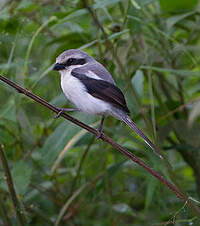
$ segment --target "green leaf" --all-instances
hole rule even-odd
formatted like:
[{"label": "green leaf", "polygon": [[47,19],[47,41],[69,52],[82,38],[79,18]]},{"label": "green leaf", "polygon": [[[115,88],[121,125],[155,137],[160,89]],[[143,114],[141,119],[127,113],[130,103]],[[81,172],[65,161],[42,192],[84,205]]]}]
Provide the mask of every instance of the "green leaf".
[{"label": "green leaf", "polygon": [[133,211],[130,206],[129,206],[125,203],[121,203],[113,205],[113,210],[114,210],[119,213],[127,214],[132,216],[136,215],[133,213]]},{"label": "green leaf", "polygon": [[0,110],[0,118],[4,118],[10,120],[14,122],[16,122],[16,110],[14,97],[10,97],[7,101],[7,102]]},{"label": "green leaf", "polygon": [[[66,155],[69,150],[73,148],[72,147],[76,145],[76,143],[84,137],[87,132],[87,130],[81,129],[80,132],[76,133],[76,135],[72,137],[62,151],[60,152],[58,157],[52,166],[51,170],[52,174],[58,166],[59,164],[63,159]],[[99,124],[99,121],[98,121],[92,125],[89,126],[94,127],[98,124]]]},{"label": "green leaf", "polygon": [[28,188],[28,186],[30,182],[32,170],[29,165],[22,161],[18,161],[20,162],[15,162],[14,166],[11,172],[12,174],[12,178],[14,182],[14,184],[17,194],[24,195]]},{"label": "green leaf", "polygon": [[144,5],[149,4],[158,0],[135,0],[136,2],[143,6]]},{"label": "green leaf", "polygon": [[133,6],[134,7],[139,10],[140,8],[141,10],[141,6],[143,6],[152,2],[156,0],[131,0],[131,2]]},{"label": "green leaf", "polygon": [[[47,139],[43,146],[42,151],[44,162],[44,164],[48,165],[48,166],[52,164],[55,160],[60,151],[62,150],[71,139],[76,134],[82,130],[80,127],[65,120],[65,121],[60,124]],[[78,113],[77,115],[79,115],[79,120],[83,119],[84,123],[88,124],[89,123],[94,121],[94,118],[92,117],[87,117],[83,114]]]},{"label": "green leaf", "polygon": [[80,130],[79,127],[78,127],[74,125],[69,122],[64,121],[59,125],[47,139],[43,146],[42,151],[44,162],[44,164],[49,165],[51,165],[54,161],[59,152],[63,149],[67,142]]},{"label": "green leaf", "polygon": [[126,29],[120,32],[117,32],[109,36],[108,39],[111,40],[119,37],[124,34],[129,32],[129,29]]},{"label": "green leaf", "polygon": [[159,0],[161,7],[164,12],[183,12],[192,10],[197,5],[198,1],[199,0],[192,0],[188,1],[188,0]]},{"label": "green leaf", "polygon": [[106,175],[110,178],[111,178],[122,168],[124,164],[127,160],[125,160],[121,161],[122,162],[112,164],[111,166],[106,169],[106,173],[98,182],[97,187],[96,185],[96,190],[100,190],[103,186],[105,182],[105,175]]},{"label": "green leaf", "polygon": [[66,104],[66,98],[64,94],[65,93],[61,93],[61,94],[53,98],[50,102],[50,104],[54,105],[55,106],[64,106],[62,105]]},{"label": "green leaf", "polygon": [[23,2],[22,0],[16,9],[17,10],[24,13],[29,13],[35,10],[40,6],[31,2],[33,1],[28,0],[30,1],[23,0]]},{"label": "green leaf", "polygon": [[139,68],[144,69],[150,69],[154,71],[162,72],[166,72],[178,75],[185,76],[198,76],[199,78],[200,74],[200,70],[195,71],[179,70],[167,68],[162,68],[150,66],[142,66]]},{"label": "green leaf", "polygon": [[9,8],[10,7],[6,6],[2,9],[1,8],[0,15],[0,19],[3,20],[9,19],[10,15],[9,14]]},{"label": "green leaf", "polygon": [[143,71],[139,70],[137,70],[131,81],[132,83],[132,84],[140,97],[144,96],[143,95],[143,91],[144,77]]},{"label": "green leaf", "polygon": [[148,175],[147,178],[147,187],[146,194],[145,205],[145,209],[147,209],[150,205],[152,201],[155,190],[158,183],[158,180],[154,177],[150,175]]},{"label": "green leaf", "polygon": [[189,116],[189,120],[188,120],[190,125],[193,124],[193,123],[198,116],[200,116],[200,101],[199,101],[195,103],[194,103],[190,112]]},{"label": "green leaf", "polygon": [[4,144],[9,145],[13,144],[14,142],[13,136],[10,134],[8,130],[7,131],[5,126],[1,126],[1,123],[0,125],[0,143]]},{"label": "green leaf", "polygon": [[132,5],[137,9],[141,9],[140,5],[138,4],[136,0],[131,0]]},{"label": "green leaf", "polygon": [[183,143],[185,143],[192,146],[193,147],[200,147],[200,132],[199,134],[200,129],[200,125],[198,124],[193,124],[193,125],[189,127],[187,121],[183,120],[184,119],[180,119],[173,122],[173,129],[174,127],[177,133],[179,138],[185,142]]},{"label": "green leaf", "polygon": [[173,129],[170,120],[169,123],[166,124],[162,126],[161,125],[157,133],[158,137],[158,142],[160,145],[158,146],[161,146],[167,137],[170,133],[172,129]]},{"label": "green leaf", "polygon": [[60,20],[54,25],[51,27],[53,28],[60,24],[62,24],[68,21],[77,17],[82,16],[88,13],[89,12],[85,9],[81,9],[77,10],[71,13],[62,19]]},{"label": "green leaf", "polygon": [[31,124],[29,120],[29,118],[25,111],[21,108],[19,108],[19,110],[17,112],[17,119],[22,129],[22,134],[26,143],[29,145],[34,144],[34,136],[32,130]]},{"label": "green leaf", "polygon": [[93,8],[95,9],[104,8],[117,3],[121,1],[119,0],[108,0],[110,1],[106,0],[99,0],[95,2],[97,3],[95,4],[94,4]]},{"label": "green leaf", "polygon": [[20,5],[19,3],[17,9],[16,7],[17,10],[22,9],[28,8],[29,6],[33,4],[31,0],[27,1],[26,0],[22,0],[20,3]]},{"label": "green leaf", "polygon": [[166,20],[167,28],[169,29],[175,25],[175,24],[189,16],[194,14],[196,12],[189,12],[187,13],[178,15],[170,17]]}]

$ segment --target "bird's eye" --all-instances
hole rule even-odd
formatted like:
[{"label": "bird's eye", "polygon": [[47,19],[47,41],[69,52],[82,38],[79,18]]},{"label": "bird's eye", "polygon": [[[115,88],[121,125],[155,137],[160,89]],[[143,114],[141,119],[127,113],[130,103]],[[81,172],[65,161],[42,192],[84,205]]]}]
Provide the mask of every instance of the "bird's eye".
[{"label": "bird's eye", "polygon": [[75,63],[75,59],[73,58],[69,58],[67,61],[67,66],[73,65]]}]

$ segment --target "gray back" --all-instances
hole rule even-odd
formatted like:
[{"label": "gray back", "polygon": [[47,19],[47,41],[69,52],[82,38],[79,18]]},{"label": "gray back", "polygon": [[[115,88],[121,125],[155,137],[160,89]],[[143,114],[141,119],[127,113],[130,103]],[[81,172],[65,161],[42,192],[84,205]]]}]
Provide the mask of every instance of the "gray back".
[{"label": "gray back", "polygon": [[97,75],[99,78],[112,84],[116,84],[115,83],[111,75],[106,69],[103,65],[94,60],[94,61],[82,66],[82,67],[74,69],[74,71],[81,74],[81,73],[87,75],[88,71],[90,71]]}]

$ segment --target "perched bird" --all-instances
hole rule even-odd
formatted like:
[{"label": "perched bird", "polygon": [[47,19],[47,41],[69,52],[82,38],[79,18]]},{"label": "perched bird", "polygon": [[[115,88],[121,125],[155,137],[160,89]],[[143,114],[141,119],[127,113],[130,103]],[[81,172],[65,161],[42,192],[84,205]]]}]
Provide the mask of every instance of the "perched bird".
[{"label": "perched bird", "polygon": [[104,66],[98,62],[92,57],[86,53],[82,51],[75,49],[72,49],[65,51],[56,58],[56,62],[54,66],[53,65],[53,70],[59,71],[61,75],[61,86],[63,91],[66,96],[77,108],[72,109],[58,108],[60,111],[56,117],[59,117],[62,112],[67,111],[80,111],[85,112],[90,114],[101,115],[102,117],[100,125],[98,129],[99,134],[98,134],[97,138],[100,138],[102,134],[103,123],[106,116],[111,115],[124,122],[132,129],[155,151],[159,153],[158,149],[136,125],[130,118],[128,114],[130,113],[125,100],[124,96],[122,92],[116,85],[110,73],[106,70]]}]

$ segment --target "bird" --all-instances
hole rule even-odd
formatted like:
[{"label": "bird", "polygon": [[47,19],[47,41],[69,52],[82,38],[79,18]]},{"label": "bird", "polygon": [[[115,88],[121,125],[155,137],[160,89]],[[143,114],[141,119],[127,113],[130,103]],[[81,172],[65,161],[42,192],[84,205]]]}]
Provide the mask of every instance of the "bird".
[{"label": "bird", "polygon": [[60,116],[62,112],[70,112],[79,111],[84,112],[90,114],[97,115],[101,116],[101,120],[99,128],[97,129],[98,133],[97,138],[101,138],[102,134],[103,125],[105,117],[110,115],[122,121],[126,124],[143,139],[146,144],[154,151],[160,156],[160,152],[157,148],[129,117],[130,112],[127,106],[125,98],[121,90],[117,86],[113,78],[106,68],[102,64],[97,61],[91,56],[85,52],[78,49],[69,49],[60,54],[56,59],[56,61],[52,69],[59,72],[61,76],[61,87],[63,92],[68,100],[74,104],[77,108],[61,108],[57,107],[59,113],[54,117],[57,118]]}]

